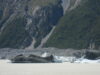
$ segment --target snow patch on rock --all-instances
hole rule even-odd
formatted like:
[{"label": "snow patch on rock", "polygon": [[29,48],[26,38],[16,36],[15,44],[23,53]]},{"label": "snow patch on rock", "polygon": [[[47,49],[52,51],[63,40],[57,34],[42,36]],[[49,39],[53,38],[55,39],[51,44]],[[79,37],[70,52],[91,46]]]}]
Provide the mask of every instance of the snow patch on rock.
[{"label": "snow patch on rock", "polygon": [[34,46],[36,42],[36,41],[34,37],[33,40],[30,46],[24,49],[34,49]]},{"label": "snow patch on rock", "polygon": [[42,48],[43,46],[47,41],[52,34],[55,28],[55,25],[50,32],[46,37],[42,39],[41,43],[38,47],[38,48]]},{"label": "snow patch on rock", "polygon": [[70,5],[70,0],[62,0],[62,5],[64,10],[64,14],[65,14]]},{"label": "snow patch on rock", "polygon": [[40,8],[39,6],[38,6],[37,5],[33,12],[34,13],[32,13],[34,17],[36,13]]},{"label": "snow patch on rock", "polygon": [[76,0],[75,3],[69,10],[72,10],[76,8],[79,4],[81,0]]}]

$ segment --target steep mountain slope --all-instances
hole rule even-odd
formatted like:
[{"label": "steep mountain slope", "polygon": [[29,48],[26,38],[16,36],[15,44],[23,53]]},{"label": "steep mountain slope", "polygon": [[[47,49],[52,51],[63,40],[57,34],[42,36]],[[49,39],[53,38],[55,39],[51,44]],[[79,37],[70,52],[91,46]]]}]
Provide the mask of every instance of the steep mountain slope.
[{"label": "steep mountain slope", "polygon": [[100,0],[81,0],[80,4],[75,8],[72,10],[67,11],[65,15],[63,16],[59,22],[57,27],[55,29],[52,35],[49,39],[45,45],[45,47],[51,47],[64,48],[68,48],[81,49],[85,48],[100,49],[100,5],[99,7],[100,3]]},{"label": "steep mountain slope", "polygon": [[48,47],[67,48],[81,49],[86,48],[99,49],[100,47],[100,21],[99,23],[100,17],[100,10],[99,6],[100,4],[100,0],[0,0],[0,48],[19,48],[30,49],[44,47]]},{"label": "steep mountain slope", "polygon": [[42,39],[52,30],[53,26],[55,26],[58,21],[63,15],[63,7],[61,5],[62,1],[60,0],[0,0],[0,48],[25,48],[29,46],[34,42],[32,41],[36,41],[33,47],[37,47],[41,42]]}]

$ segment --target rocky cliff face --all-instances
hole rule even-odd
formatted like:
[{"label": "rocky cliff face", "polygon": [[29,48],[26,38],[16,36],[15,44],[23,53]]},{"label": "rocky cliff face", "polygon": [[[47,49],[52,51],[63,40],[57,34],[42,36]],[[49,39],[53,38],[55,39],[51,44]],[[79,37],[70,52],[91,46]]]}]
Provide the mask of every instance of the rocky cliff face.
[{"label": "rocky cliff face", "polygon": [[52,30],[53,26],[55,26],[59,20],[63,15],[63,9],[61,5],[59,4],[55,5],[50,5],[42,7],[36,7],[34,10],[33,16],[34,15],[33,17],[29,16],[28,17],[28,22],[30,22],[26,25],[26,29],[33,38],[35,38],[36,42],[34,46],[37,47],[38,47],[38,46],[41,42],[42,39]]},{"label": "rocky cliff face", "polygon": [[62,0],[62,5],[64,10],[64,14],[68,11],[70,11],[74,9],[81,4],[81,0]]},{"label": "rocky cliff face", "polygon": [[0,48],[6,48],[4,47],[9,48],[7,47],[14,48],[30,48],[28,47],[32,46],[32,48],[37,47],[40,45],[42,39],[52,30],[53,26],[55,26],[59,20],[63,15],[63,8],[61,4],[62,4],[62,1],[60,0],[45,0],[39,1],[41,0],[34,0],[36,1],[32,0],[0,0],[0,14],[1,12],[0,17]]},{"label": "rocky cliff face", "polygon": [[22,48],[31,49],[41,47],[49,47],[66,48],[83,49],[81,48],[99,49],[100,47],[100,24],[99,19],[100,21],[100,8],[99,10],[100,1],[98,0],[0,0],[0,48]]}]

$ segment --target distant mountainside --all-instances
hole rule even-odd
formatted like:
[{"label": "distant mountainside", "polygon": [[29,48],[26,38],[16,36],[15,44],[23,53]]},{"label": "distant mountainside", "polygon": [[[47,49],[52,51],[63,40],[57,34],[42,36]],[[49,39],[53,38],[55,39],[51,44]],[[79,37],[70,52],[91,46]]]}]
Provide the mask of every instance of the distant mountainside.
[{"label": "distant mountainside", "polygon": [[99,23],[100,17],[100,10],[99,6],[100,4],[100,0],[0,0],[0,48],[11,48],[30,49],[42,47],[48,47],[67,48],[81,49],[86,48],[99,49],[100,45],[100,21]]},{"label": "distant mountainside", "polygon": [[50,47],[65,48],[83,49],[87,48],[94,49],[100,49],[100,5],[99,7],[100,3],[100,0],[83,0],[83,1],[81,0],[80,4],[74,9],[70,11],[67,11],[66,13],[61,19],[58,23],[53,33],[45,45],[46,47]]},{"label": "distant mountainside", "polygon": [[32,46],[34,42],[34,46],[30,47],[33,48],[38,47],[38,46],[41,42],[42,39],[50,32],[53,27],[54,26],[55,26],[58,21],[63,15],[63,7],[61,5],[62,1],[60,0],[0,0],[0,14],[1,12],[0,17],[0,48],[24,48],[29,47],[32,43]]}]

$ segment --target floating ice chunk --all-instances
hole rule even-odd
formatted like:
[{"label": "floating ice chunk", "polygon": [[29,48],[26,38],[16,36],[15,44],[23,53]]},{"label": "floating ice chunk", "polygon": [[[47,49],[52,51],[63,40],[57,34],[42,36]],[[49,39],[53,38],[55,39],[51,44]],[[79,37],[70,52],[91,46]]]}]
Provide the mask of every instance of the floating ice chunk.
[{"label": "floating ice chunk", "polygon": [[83,57],[82,58],[70,57],[58,56],[54,56],[54,62],[61,63],[65,62],[78,63],[100,63],[100,59],[96,60],[92,60],[86,59]]},{"label": "floating ice chunk", "polygon": [[58,56],[54,56],[54,61],[57,62],[63,62],[61,63],[66,62],[73,62],[77,59],[74,57],[70,57]]},{"label": "floating ice chunk", "polygon": [[78,60],[74,62],[77,63],[100,63],[100,58],[99,60],[95,60],[83,59],[79,60],[81,59],[76,59]]},{"label": "floating ice chunk", "polygon": [[47,57],[48,55],[48,53],[46,52],[42,54],[41,57]]},{"label": "floating ice chunk", "polygon": [[7,63],[11,63],[11,61],[9,60],[0,60],[0,63],[4,63],[3,64]]}]

